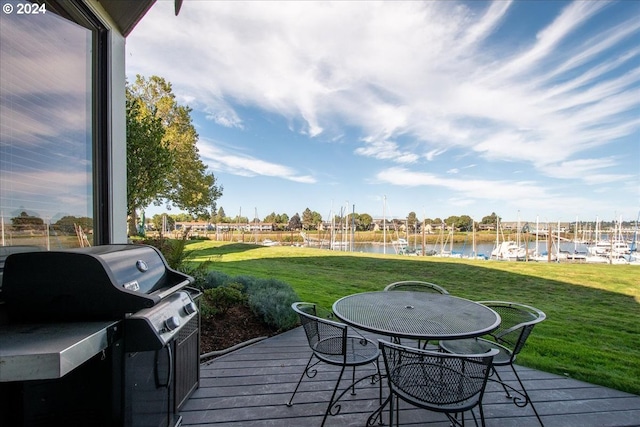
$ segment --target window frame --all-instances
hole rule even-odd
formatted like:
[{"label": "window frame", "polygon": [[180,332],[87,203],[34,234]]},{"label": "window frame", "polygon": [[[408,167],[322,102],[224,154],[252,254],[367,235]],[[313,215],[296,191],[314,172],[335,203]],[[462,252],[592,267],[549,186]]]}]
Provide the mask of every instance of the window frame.
[{"label": "window frame", "polygon": [[110,106],[111,94],[109,34],[109,30],[94,12],[81,0],[47,0],[34,2],[40,4],[44,4],[48,11],[55,13],[65,19],[84,27],[92,32],[91,81],[92,149],[93,231],[93,245],[112,244],[111,215],[112,209],[110,197],[113,191],[112,184],[110,180],[112,143],[111,134]]}]

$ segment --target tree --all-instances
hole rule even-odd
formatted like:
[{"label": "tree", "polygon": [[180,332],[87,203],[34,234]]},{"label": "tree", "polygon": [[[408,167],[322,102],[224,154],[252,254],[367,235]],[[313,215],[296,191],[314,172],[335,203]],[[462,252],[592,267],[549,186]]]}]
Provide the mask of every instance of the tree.
[{"label": "tree", "polygon": [[308,208],[306,208],[302,216],[302,224],[304,228],[309,230],[313,229],[317,229],[318,225],[322,223],[322,218],[321,214],[315,211],[312,211]]},{"label": "tree", "polygon": [[92,218],[86,217],[65,216],[56,221],[55,225],[59,230],[65,233],[72,234],[76,232],[75,226],[80,226],[85,230],[89,230],[93,228],[93,222]]},{"label": "tree", "polygon": [[472,223],[473,221],[471,217],[467,215],[463,215],[461,216],[450,216],[449,218],[445,219],[445,223],[451,226],[455,229],[459,231],[472,231]]},{"label": "tree", "polygon": [[231,222],[227,220],[226,215],[224,210],[221,206],[215,215],[212,216],[212,222],[215,223],[224,223]]},{"label": "tree", "polygon": [[359,214],[358,217],[358,230],[361,231],[366,231],[371,229],[371,225],[373,224],[373,219],[371,215],[364,213],[366,214]]},{"label": "tree", "polygon": [[272,212],[263,219],[263,222],[268,223],[274,223],[278,222],[276,220],[277,216],[275,212]]},{"label": "tree", "polygon": [[419,222],[416,213],[412,211],[408,214],[407,221],[407,226],[409,230],[416,230],[416,227]]},{"label": "tree", "polygon": [[474,221],[473,220],[470,216],[466,215],[461,215],[458,219],[458,221],[457,226],[460,231],[472,231],[473,229],[473,225]]},{"label": "tree", "polygon": [[194,221],[194,216],[190,214],[186,213],[177,213],[179,214],[174,214],[170,215],[174,220],[176,222],[190,222]]},{"label": "tree", "polygon": [[277,215],[276,220],[277,227],[276,228],[280,230],[283,230],[287,228],[289,223],[289,217],[286,213],[282,213],[284,214]]},{"label": "tree", "polygon": [[482,224],[496,224],[499,218],[495,213],[496,212],[492,212],[491,215],[483,217],[481,221]]},{"label": "tree", "polygon": [[134,83],[127,85],[127,146],[128,186],[131,196],[128,200],[128,208],[130,219],[130,226],[136,222],[136,210],[144,207],[152,202],[158,205],[164,201],[186,211],[195,216],[209,215],[215,211],[215,202],[222,194],[222,186],[218,187],[213,174],[207,172],[206,166],[200,159],[196,145],[198,137],[190,117],[191,109],[178,104],[172,91],[171,84],[159,77],[153,76],[147,80],[138,74]]},{"label": "tree", "polygon": [[293,215],[289,221],[288,225],[290,230],[298,230],[302,229],[302,222],[298,213],[297,213]]},{"label": "tree", "polygon": [[12,225],[18,229],[21,230],[33,228],[42,228],[44,225],[44,221],[41,217],[31,216],[27,213],[23,211],[19,214],[21,215],[11,218]]},{"label": "tree", "polygon": [[226,218],[230,220],[225,222],[240,224],[248,224],[249,222],[248,218],[244,216],[238,215],[237,215],[233,218]]},{"label": "tree", "polygon": [[302,224],[303,228],[309,230],[312,228],[313,222],[313,216],[312,211],[308,208],[307,208],[303,211],[302,218]]},{"label": "tree", "polygon": [[164,177],[168,174],[173,162],[172,152],[163,140],[165,132],[160,119],[143,112],[146,108],[140,100],[128,95],[126,100],[127,140],[127,205],[129,220],[129,235],[137,235],[137,209],[143,208],[158,198],[158,194],[162,192],[165,186]]},{"label": "tree", "polygon": [[[173,229],[175,225],[175,219],[171,215],[163,214],[156,214],[151,218],[151,222],[156,231],[157,230],[164,231]],[[166,230],[163,230],[163,222],[165,222]]]}]

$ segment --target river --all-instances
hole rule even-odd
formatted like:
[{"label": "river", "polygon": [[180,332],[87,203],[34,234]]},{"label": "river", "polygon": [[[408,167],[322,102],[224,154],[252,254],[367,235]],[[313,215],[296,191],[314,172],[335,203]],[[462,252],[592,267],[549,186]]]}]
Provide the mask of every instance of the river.
[{"label": "river", "polygon": [[[480,243],[476,244],[476,250],[474,255],[472,245],[468,243],[454,243],[451,247],[448,243],[443,249],[440,244],[427,244],[425,247],[425,252],[437,255],[441,253],[459,255],[463,257],[484,256],[489,258],[496,243]],[[378,253],[394,254],[397,253],[395,247],[390,243],[385,244],[379,243],[362,243],[356,242],[353,252]],[[560,242],[560,251],[584,253],[587,253],[587,246],[581,243],[567,242]],[[538,241],[538,253],[547,253],[547,241]],[[534,251],[536,247],[536,241],[529,243],[528,247]],[[422,252],[422,248],[419,244],[415,251],[419,253]],[[554,254],[556,250],[555,244],[551,251]],[[414,249],[413,246],[408,246],[410,251]]]}]

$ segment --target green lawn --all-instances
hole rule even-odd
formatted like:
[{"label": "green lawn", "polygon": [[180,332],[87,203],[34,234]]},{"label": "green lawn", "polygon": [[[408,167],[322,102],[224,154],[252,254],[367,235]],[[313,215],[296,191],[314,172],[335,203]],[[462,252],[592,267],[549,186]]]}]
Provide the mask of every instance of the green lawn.
[{"label": "green lawn", "polygon": [[518,360],[519,364],[640,395],[640,267],[623,265],[569,264],[483,261],[425,257],[407,257],[392,255],[353,253],[294,247],[268,247],[207,241],[190,243],[187,250],[195,250],[190,257],[195,261],[212,260],[212,269],[231,275],[250,275],[263,278],[272,277],[289,283],[303,300],[317,303],[330,309],[335,300],[348,294],[382,289],[386,284],[396,281],[413,279],[434,282],[446,288],[451,294],[474,300],[499,300],[519,302],[537,307],[547,314],[547,319],[535,328]]}]

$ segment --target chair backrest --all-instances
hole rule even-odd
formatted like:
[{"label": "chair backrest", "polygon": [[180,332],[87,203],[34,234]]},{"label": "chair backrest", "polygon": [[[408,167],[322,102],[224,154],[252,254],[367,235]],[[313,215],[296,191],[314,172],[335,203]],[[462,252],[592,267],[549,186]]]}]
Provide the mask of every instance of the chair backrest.
[{"label": "chair backrest", "polygon": [[502,320],[500,326],[490,334],[498,343],[510,349],[512,353],[511,357],[514,358],[522,349],[527,339],[536,324],[546,319],[545,313],[540,310],[530,306],[513,302],[493,301],[480,301],[480,303],[494,310],[500,315]]},{"label": "chair backrest", "polygon": [[291,307],[298,314],[306,335],[309,346],[313,351],[322,355],[332,356],[339,355],[346,355],[347,337],[347,326],[341,323],[337,322],[318,316],[320,310],[316,306],[316,304],[305,302],[294,302]]},{"label": "chair backrest", "polygon": [[486,353],[473,355],[465,355],[446,353],[409,347],[378,340],[387,372],[390,389],[404,399],[434,409],[450,408],[453,413],[473,408],[480,402],[485,389],[493,358],[499,352],[496,348]]},{"label": "chair backrest", "polygon": [[409,291],[430,292],[444,294],[450,294],[447,290],[440,286],[432,283],[420,281],[398,281],[400,282],[395,282],[388,285],[384,288],[384,291]]}]

